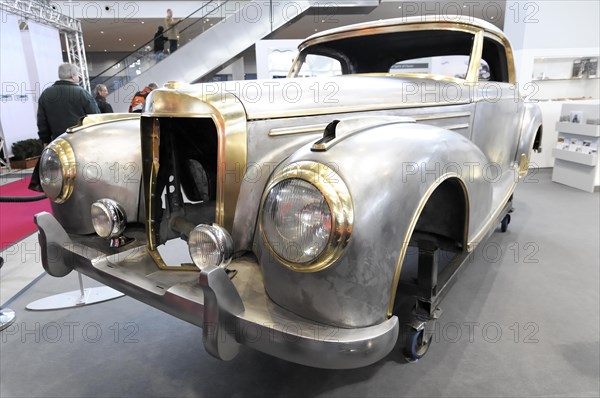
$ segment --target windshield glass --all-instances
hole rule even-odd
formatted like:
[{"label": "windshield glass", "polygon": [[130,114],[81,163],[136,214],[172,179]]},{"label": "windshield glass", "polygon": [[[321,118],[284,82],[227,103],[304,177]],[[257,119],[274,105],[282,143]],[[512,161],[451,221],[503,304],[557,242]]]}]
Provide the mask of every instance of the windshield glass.
[{"label": "windshield glass", "polygon": [[312,77],[335,76],[342,75],[342,71],[341,62],[334,58],[322,55],[312,54],[308,54],[302,65],[298,75],[300,77]]},{"label": "windshield glass", "polygon": [[299,57],[294,76],[300,77],[329,76],[344,74],[369,73],[418,73],[437,74],[457,78],[465,78],[469,66],[474,34],[468,32],[445,30],[416,30],[418,31],[388,32],[361,36],[347,37],[315,44],[304,49]]}]

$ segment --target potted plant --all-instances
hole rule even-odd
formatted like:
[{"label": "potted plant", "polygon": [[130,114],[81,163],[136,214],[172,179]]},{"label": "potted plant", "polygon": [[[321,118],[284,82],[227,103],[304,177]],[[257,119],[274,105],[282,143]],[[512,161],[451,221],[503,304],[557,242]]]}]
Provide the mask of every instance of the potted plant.
[{"label": "potted plant", "polygon": [[43,150],[43,145],[41,141],[37,139],[28,139],[14,142],[11,147],[13,155],[10,159],[11,168],[16,169],[27,169],[35,166]]}]

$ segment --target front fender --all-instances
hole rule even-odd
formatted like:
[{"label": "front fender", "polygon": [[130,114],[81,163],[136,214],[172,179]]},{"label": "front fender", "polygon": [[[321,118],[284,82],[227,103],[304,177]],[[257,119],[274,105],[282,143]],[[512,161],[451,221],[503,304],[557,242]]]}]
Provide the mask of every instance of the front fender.
[{"label": "front fender", "polygon": [[110,198],[120,203],[126,212],[128,222],[140,221],[138,213],[141,177],[140,123],[139,115],[130,114],[131,116],[115,119],[104,120],[71,129],[59,137],[69,142],[75,155],[76,165],[76,173],[73,192],[63,204],[51,203],[54,216],[68,233],[87,234],[94,232],[91,220],[90,207],[93,202],[102,198]]},{"label": "front fender", "polygon": [[262,266],[266,290],[276,303],[304,317],[340,327],[362,327],[382,323],[386,318],[396,272],[419,214],[428,197],[442,181],[448,178],[460,178],[470,199],[469,220],[469,231],[478,231],[491,207],[492,192],[490,185],[484,181],[481,169],[487,163],[484,154],[468,140],[459,134],[432,126],[404,122],[368,128],[348,135],[323,152],[311,151],[312,144],[304,146],[281,164],[280,168],[301,161],[313,161],[329,166],[345,182],[351,195],[354,208],[354,223],[350,240],[343,255],[329,267],[315,273],[301,273],[293,271],[279,264],[264,243],[258,229],[255,235],[255,250]]}]

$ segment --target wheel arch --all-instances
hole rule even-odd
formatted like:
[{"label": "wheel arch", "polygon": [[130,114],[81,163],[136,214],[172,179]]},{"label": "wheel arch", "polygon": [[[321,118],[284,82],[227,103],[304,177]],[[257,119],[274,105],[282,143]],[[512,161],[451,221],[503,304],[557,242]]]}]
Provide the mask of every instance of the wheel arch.
[{"label": "wheel arch", "polygon": [[523,155],[527,156],[528,162],[530,159],[532,150],[536,152],[541,152],[542,148],[542,134],[543,130],[542,123],[542,115],[539,106],[535,103],[525,103],[520,136],[516,157],[519,158]]},{"label": "wheel arch", "polygon": [[455,240],[465,251],[467,246],[469,225],[470,203],[466,184],[457,173],[447,173],[439,178],[430,186],[422,197],[407,229],[396,265],[390,293],[388,308],[388,317],[392,316],[403,264],[410,241],[416,231],[439,235]]}]

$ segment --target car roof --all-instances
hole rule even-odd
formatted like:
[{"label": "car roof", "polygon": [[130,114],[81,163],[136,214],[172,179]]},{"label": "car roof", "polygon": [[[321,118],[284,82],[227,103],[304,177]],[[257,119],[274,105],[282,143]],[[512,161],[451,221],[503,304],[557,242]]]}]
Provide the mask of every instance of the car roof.
[{"label": "car roof", "polygon": [[301,50],[315,42],[323,42],[328,41],[328,37],[334,38],[340,34],[357,32],[357,35],[362,34],[366,29],[413,25],[417,26],[421,29],[427,29],[429,24],[433,30],[435,28],[444,29],[464,27],[476,28],[493,33],[505,41],[506,37],[502,31],[497,27],[490,23],[480,19],[468,16],[454,15],[430,15],[426,16],[421,16],[394,18],[355,24],[330,29],[310,36],[301,43],[298,48]]}]

